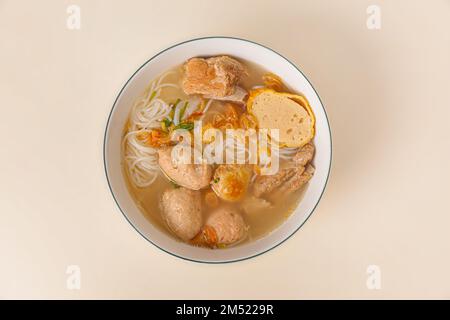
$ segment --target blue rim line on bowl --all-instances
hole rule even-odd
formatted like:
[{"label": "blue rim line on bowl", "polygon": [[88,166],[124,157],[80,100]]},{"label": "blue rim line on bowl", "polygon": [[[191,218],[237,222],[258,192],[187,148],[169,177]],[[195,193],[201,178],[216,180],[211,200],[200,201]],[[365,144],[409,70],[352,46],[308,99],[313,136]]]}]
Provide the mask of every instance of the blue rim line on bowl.
[{"label": "blue rim line on bowl", "polygon": [[[268,252],[282,244],[294,235],[308,220],[314,212],[320,201],[325,191],[329,178],[331,169],[332,157],[332,142],[331,129],[327,113],[324,105],[319,95],[310,81],[297,66],[281,54],[266,46],[250,40],[235,37],[223,36],[208,36],[187,40],[173,45],[159,52],[150,58],[137,69],[123,85],[115,100],[108,117],[104,134],[103,149],[103,161],[105,173],[109,189],[114,200],[121,213],[132,227],[145,239],[150,243],[159,249],[175,257],[188,261],[207,264],[221,264],[238,262],[254,258]],[[271,51],[282,58],[291,65],[304,77],[316,94],[323,108],[329,129],[330,149],[330,160],[326,180],[321,193],[316,203],[303,222],[299,225],[297,229],[284,239],[267,249],[263,251],[243,258],[226,261],[205,261],[192,259],[175,254],[157,245],[148,238],[130,221],[120,206],[112,189],[108,174],[106,155],[106,148],[107,136],[109,129],[110,120],[118,100],[125,88],[133,77],[146,65],[155,58],[167,51],[183,44],[206,39],[230,39],[242,41],[257,45]]]}]

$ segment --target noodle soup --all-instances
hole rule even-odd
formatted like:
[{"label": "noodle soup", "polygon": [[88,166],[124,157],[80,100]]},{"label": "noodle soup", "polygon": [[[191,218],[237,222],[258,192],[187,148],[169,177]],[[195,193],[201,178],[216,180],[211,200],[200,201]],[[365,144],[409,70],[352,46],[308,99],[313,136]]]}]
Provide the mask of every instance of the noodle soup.
[{"label": "noodle soup", "polygon": [[[304,96],[289,89],[278,76],[253,63],[226,56],[217,56],[206,58],[193,58],[155,78],[131,107],[129,118],[124,129],[122,144],[123,168],[129,190],[139,208],[149,221],[170,236],[195,246],[217,249],[233,246],[258,239],[273,231],[288,218],[300,201],[309,181],[314,174],[313,159],[315,150],[312,140],[315,134],[315,118],[313,110]],[[244,163],[226,162],[226,151],[240,143],[226,138],[229,130],[241,130],[255,134],[244,135],[240,149],[232,149],[235,155],[243,154]],[[222,143],[216,152],[223,150],[221,161],[212,161],[202,152],[194,159],[198,147],[205,152],[212,143],[218,145],[219,135],[223,135]],[[187,148],[193,148],[191,162],[182,162],[174,158],[175,150],[183,144]],[[261,137],[261,132],[265,132],[266,144],[260,139],[252,144],[249,137]],[[276,167],[275,173],[268,170]]]}]

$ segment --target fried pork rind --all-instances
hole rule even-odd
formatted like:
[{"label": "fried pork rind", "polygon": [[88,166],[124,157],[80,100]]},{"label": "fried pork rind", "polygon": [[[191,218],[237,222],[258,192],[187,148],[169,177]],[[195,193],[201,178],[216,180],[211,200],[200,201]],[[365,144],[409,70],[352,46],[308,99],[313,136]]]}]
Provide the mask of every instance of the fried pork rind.
[{"label": "fried pork rind", "polygon": [[194,94],[198,94],[207,96],[210,98],[221,98],[233,95],[236,90],[236,86],[243,76],[247,74],[246,68],[238,61],[228,56],[217,56],[206,59],[200,58],[192,58],[188,60],[184,66],[184,77],[182,83],[182,87],[184,92],[189,95]]}]

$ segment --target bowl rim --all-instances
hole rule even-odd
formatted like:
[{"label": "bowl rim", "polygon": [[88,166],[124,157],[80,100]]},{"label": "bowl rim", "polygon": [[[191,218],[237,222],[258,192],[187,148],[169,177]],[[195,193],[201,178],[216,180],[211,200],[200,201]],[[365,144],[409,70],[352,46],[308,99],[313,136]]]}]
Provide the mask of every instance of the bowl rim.
[{"label": "bowl rim", "polygon": [[[176,43],[160,51],[145,61],[129,78],[123,85],[116,97],[109,113],[104,131],[103,148],[103,160],[104,170],[109,190],[116,204],[123,216],[134,229],[146,240],[154,246],[164,252],[170,255],[180,259],[197,263],[208,264],[223,264],[239,262],[254,258],[264,254],[276,248],[292,237],[309,219],[312,215],[320,202],[327,186],[329,179],[331,170],[333,154],[331,128],[328,116],[324,105],[319,95],[309,79],[304,74],[296,65],[284,56],[271,48],[254,41],[242,38],[229,36],[206,36],[191,39]],[[317,96],[320,102],[324,112],[329,134],[330,146],[330,159],[329,159],[327,176],[321,192],[315,204],[305,219],[293,232],[277,243],[260,252],[244,257],[236,259],[219,261],[214,261],[198,260],[178,255],[163,248],[155,243],[139,230],[130,220],[127,215],[121,207],[112,189],[108,171],[106,155],[106,147],[108,139],[108,134],[110,127],[110,121],[116,107],[117,102],[122,93],[129,83],[139,71],[151,61],[165,52],[173,48],[187,43],[204,40],[207,39],[227,39],[236,40],[253,44],[269,50],[283,59],[292,66],[301,74],[311,87]]]}]

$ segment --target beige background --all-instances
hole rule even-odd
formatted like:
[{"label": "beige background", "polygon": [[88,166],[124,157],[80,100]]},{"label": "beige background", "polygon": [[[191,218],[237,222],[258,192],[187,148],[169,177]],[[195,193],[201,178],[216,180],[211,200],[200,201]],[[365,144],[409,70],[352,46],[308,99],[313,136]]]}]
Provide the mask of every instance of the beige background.
[{"label": "beige background", "polygon": [[[241,1],[0,1],[0,298],[413,298],[450,298],[450,207],[449,203],[450,159],[450,1],[349,1]],[[333,167],[328,187],[318,208],[300,232],[275,250],[251,260],[227,265],[207,265],[188,262],[169,256],[145,241],[125,220],[114,203],[105,179],[102,158],[102,141],[108,113],[122,85],[139,66],[158,51],[183,40],[207,35],[226,35],[247,38],[269,46],[291,59],[301,68],[317,89],[327,109],[333,132]],[[366,28],[366,7],[378,3],[382,11],[382,30],[372,31]],[[66,290],[66,267],[73,264],[80,265],[82,274],[81,291]],[[71,31],[66,28],[67,5],[73,3],[81,7],[81,31]],[[373,263],[381,268],[382,290],[367,290],[367,267]]]}]

